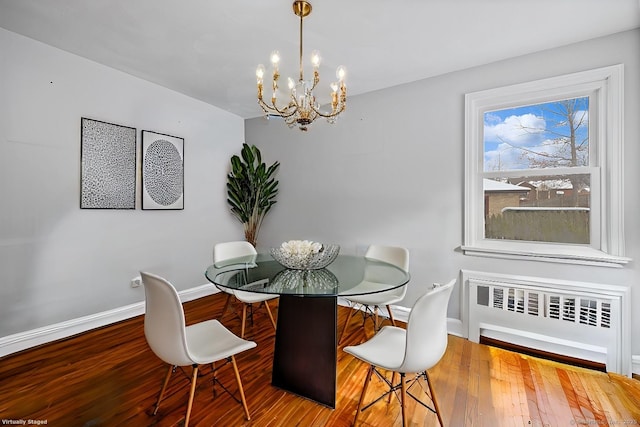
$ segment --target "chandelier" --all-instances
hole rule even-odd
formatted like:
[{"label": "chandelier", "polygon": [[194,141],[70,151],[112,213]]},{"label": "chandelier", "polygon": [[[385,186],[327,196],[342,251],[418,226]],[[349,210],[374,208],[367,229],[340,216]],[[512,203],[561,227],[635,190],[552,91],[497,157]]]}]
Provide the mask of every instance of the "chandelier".
[{"label": "chandelier", "polygon": [[293,12],[300,17],[299,79],[296,83],[292,78],[288,78],[289,93],[286,100],[279,103],[277,96],[280,76],[278,68],[280,57],[278,50],[271,52],[272,76],[272,94],[270,103],[265,102],[263,95],[264,88],[263,79],[266,71],[264,65],[260,64],[256,71],[258,95],[258,102],[267,116],[271,115],[280,116],[290,128],[297,127],[302,131],[307,131],[309,125],[318,117],[326,118],[329,123],[335,123],[338,115],[344,111],[346,106],[346,86],[344,80],[347,70],[342,66],[338,67],[336,74],[338,81],[331,83],[331,111],[322,111],[320,106],[314,94],[314,90],[319,82],[320,78],[318,69],[321,59],[318,51],[312,51],[311,62],[313,66],[313,80],[304,81],[303,68],[303,19],[311,13],[312,7],[308,1],[293,1]]}]

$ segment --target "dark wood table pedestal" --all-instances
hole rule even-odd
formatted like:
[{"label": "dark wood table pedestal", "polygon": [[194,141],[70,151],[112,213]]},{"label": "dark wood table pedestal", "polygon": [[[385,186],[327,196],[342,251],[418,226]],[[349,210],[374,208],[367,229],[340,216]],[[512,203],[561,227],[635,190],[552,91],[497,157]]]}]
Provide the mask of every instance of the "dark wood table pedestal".
[{"label": "dark wood table pedestal", "polygon": [[281,295],[279,302],[273,365],[272,384],[277,387],[307,398],[331,408],[335,408],[336,396],[337,332],[337,298],[333,296],[312,297]]}]

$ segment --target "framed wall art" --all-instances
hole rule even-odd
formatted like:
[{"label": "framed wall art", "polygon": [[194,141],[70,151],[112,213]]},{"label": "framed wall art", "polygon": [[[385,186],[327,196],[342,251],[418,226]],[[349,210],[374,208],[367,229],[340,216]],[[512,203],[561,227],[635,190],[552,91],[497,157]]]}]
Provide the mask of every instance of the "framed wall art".
[{"label": "framed wall art", "polygon": [[87,118],[81,118],[81,184],[80,207],[84,209],[135,209],[136,193],[136,128],[129,127],[95,120]]},{"label": "framed wall art", "polygon": [[143,130],[142,135],[142,210],[184,209],[184,138]]}]

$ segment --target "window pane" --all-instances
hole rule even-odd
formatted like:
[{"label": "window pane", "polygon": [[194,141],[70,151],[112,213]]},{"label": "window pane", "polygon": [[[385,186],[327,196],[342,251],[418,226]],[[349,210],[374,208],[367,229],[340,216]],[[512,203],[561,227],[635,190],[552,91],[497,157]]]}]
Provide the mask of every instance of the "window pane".
[{"label": "window pane", "polygon": [[539,169],[559,167],[588,166],[589,162],[589,137],[588,132],[589,110],[589,97],[577,98],[492,111],[484,113],[484,171],[531,169]]},{"label": "window pane", "polygon": [[579,244],[590,244],[590,174],[577,174],[576,175],[490,179],[483,179],[484,198],[485,238]]}]

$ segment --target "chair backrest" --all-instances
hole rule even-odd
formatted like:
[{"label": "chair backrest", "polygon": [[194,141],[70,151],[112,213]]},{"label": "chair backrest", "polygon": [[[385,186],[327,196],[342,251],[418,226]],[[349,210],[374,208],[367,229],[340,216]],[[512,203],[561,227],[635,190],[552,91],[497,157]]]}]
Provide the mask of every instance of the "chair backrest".
[{"label": "chair backrest", "polygon": [[233,241],[229,242],[218,243],[214,247],[213,257],[214,263],[225,260],[244,256],[257,254],[255,247],[250,243],[246,241]]},{"label": "chair backrest", "polygon": [[140,272],[145,291],[145,305],[144,330],[146,339],[151,349],[160,359],[172,365],[186,366],[194,363],[189,354],[186,338],[184,311],[177,292],[171,283],[161,277],[145,272]]},{"label": "chair backrest", "polygon": [[409,271],[409,253],[408,249],[401,247],[377,245],[370,245],[365,254],[365,258],[383,261],[394,265],[402,269],[407,272]]},{"label": "chair backrest", "polygon": [[456,280],[456,278],[444,285],[437,285],[417,300],[410,313],[407,326],[405,354],[404,360],[399,372],[407,372],[416,373],[424,371],[434,366],[442,357],[446,350],[448,340],[447,329],[447,311],[449,299]]},{"label": "chair backrest", "polygon": [[[409,270],[409,253],[408,249],[401,247],[377,245],[370,245],[365,254],[365,258],[377,260],[392,264],[408,273]],[[405,285],[384,293],[390,295],[394,298],[404,299],[407,289],[407,283]],[[366,270],[364,279],[368,280],[368,273]]]}]

